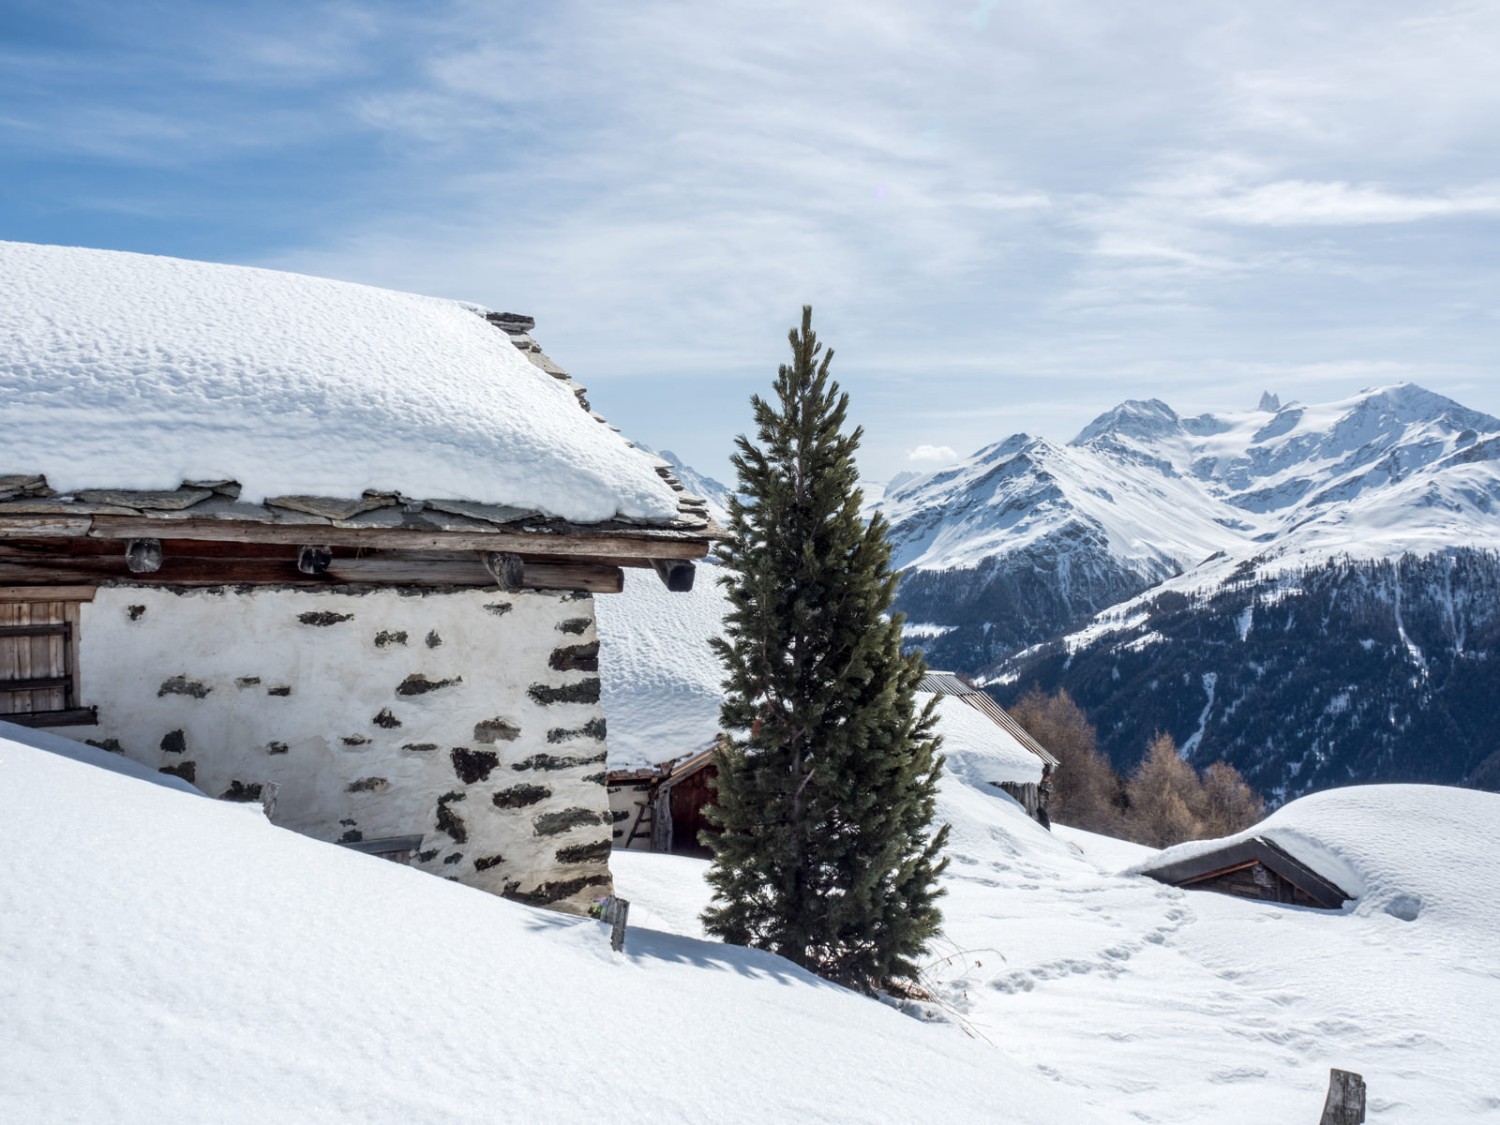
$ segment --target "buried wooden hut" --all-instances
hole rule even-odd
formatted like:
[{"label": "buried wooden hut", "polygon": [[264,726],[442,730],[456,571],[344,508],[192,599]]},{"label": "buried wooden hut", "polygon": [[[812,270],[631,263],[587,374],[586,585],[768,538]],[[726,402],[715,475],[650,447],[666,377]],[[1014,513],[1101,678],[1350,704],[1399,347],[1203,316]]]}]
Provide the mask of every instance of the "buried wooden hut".
[{"label": "buried wooden hut", "polygon": [[454,302],[281,273],[126,254],[0,243],[0,363],[5,446],[0,451],[0,720],[52,728],[186,779],[213,796],[264,802],[275,823],[521,900],[578,910],[609,890],[610,821],[593,596],[621,590],[624,567],[654,572],[668,591],[686,591],[715,531],[701,501],[684,493],[661,460],[637,450],[591,412],[583,391],[531,339],[531,319]]},{"label": "buried wooden hut", "polygon": [[[1244,898],[1337,911],[1352,897],[1333,882],[1266,837],[1257,835],[1249,838],[1224,841],[1205,846],[1191,845],[1170,850],[1161,860],[1139,867],[1139,872],[1167,884],[1189,889],[1210,891]],[[1171,853],[1185,850],[1191,854],[1178,858]]]},{"label": "buried wooden hut", "polygon": [[[920,684],[919,706],[935,695],[938,703],[938,728],[951,764],[985,773],[983,780],[1016,799],[1033,818],[1046,825],[1047,779],[1059,762],[985,693],[962,682],[954,673],[930,671]],[[706,856],[710,850],[701,842],[700,833],[714,831],[703,810],[714,802],[713,781],[717,774],[712,746],[688,755],[649,766],[611,768],[608,775],[612,812],[615,819],[614,843],[617,848]]]}]

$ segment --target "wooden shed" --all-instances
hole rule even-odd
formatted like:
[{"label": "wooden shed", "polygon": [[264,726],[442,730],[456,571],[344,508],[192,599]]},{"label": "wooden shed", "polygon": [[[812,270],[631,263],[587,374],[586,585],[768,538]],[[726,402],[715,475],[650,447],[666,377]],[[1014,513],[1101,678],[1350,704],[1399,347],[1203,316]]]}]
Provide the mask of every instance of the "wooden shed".
[{"label": "wooden shed", "polygon": [[703,810],[714,803],[713,781],[717,776],[712,747],[695,754],[648,769],[609,771],[608,780],[612,812],[615,818],[614,847],[707,857],[711,850],[700,842],[699,833],[716,831]]},{"label": "wooden shed", "polygon": [[1351,897],[1331,880],[1315,871],[1268,838],[1257,836],[1213,848],[1185,858],[1142,868],[1141,872],[1161,882],[1189,889],[1213,891],[1238,897],[1329,910],[1339,910]]}]

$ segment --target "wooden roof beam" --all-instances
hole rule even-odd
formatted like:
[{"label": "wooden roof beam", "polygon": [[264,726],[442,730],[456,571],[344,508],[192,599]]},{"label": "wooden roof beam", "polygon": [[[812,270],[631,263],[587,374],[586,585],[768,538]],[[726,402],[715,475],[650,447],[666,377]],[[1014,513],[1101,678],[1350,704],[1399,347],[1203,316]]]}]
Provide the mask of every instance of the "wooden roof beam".
[{"label": "wooden roof beam", "polygon": [[570,531],[548,532],[448,532],[372,527],[359,528],[241,523],[225,520],[160,520],[143,517],[100,517],[68,520],[66,532],[58,528],[59,520],[22,523],[19,517],[10,517],[0,529],[0,537],[23,538],[68,534],[110,539],[156,538],[166,531],[175,539],[301,546],[314,536],[325,546],[391,550],[512,553],[516,554],[620,559],[637,558],[692,560],[705,556],[711,541],[706,537],[642,533]]}]

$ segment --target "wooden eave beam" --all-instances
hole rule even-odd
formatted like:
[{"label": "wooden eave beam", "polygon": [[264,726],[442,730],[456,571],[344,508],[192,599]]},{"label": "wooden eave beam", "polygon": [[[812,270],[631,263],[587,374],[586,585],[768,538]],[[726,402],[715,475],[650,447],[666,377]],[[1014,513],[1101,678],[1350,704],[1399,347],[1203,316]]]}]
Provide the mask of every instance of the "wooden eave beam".
[{"label": "wooden eave beam", "polygon": [[34,536],[85,535],[91,538],[116,539],[151,538],[169,534],[175,539],[301,546],[310,542],[336,547],[394,550],[515,553],[524,556],[544,555],[573,557],[674,559],[689,560],[703,557],[711,546],[708,537],[651,534],[625,535],[615,532],[444,532],[389,528],[343,528],[321,525],[265,524],[219,520],[152,519],[144,517],[97,516],[64,520],[46,517],[24,522],[24,517],[7,517],[0,529],[0,537],[19,538]]},{"label": "wooden eave beam", "polygon": [[[192,543],[183,543],[177,551],[166,552],[159,569],[148,573],[131,572],[124,554],[22,552],[0,544],[0,585],[22,588],[116,581],[148,586],[288,585],[314,587],[340,584],[495,589],[498,584],[476,553],[418,552],[345,553],[331,558],[325,570],[310,574],[299,567],[298,551],[287,547],[280,557],[255,556],[238,558],[218,554],[207,558],[191,556]],[[518,589],[586,590],[598,593],[615,593],[623,589],[623,573],[619,567],[598,559],[542,561],[521,560]]]}]

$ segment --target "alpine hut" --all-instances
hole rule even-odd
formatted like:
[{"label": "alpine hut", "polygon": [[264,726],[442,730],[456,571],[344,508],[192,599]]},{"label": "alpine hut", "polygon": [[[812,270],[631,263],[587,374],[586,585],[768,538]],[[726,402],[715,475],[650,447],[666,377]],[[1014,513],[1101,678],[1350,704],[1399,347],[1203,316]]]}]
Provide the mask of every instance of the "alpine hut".
[{"label": "alpine hut", "polygon": [[583,391],[533,341],[531,319],[460,303],[298,275],[112,252],[0,242],[0,720],[51,728],[183,778],[213,796],[262,802],[276,823],[518,899],[576,910],[610,891],[611,828],[593,596],[621,590],[624,568],[638,568],[671,592],[686,591],[715,531],[702,502],[682,492],[662,460],[638,450],[591,412]]}]

